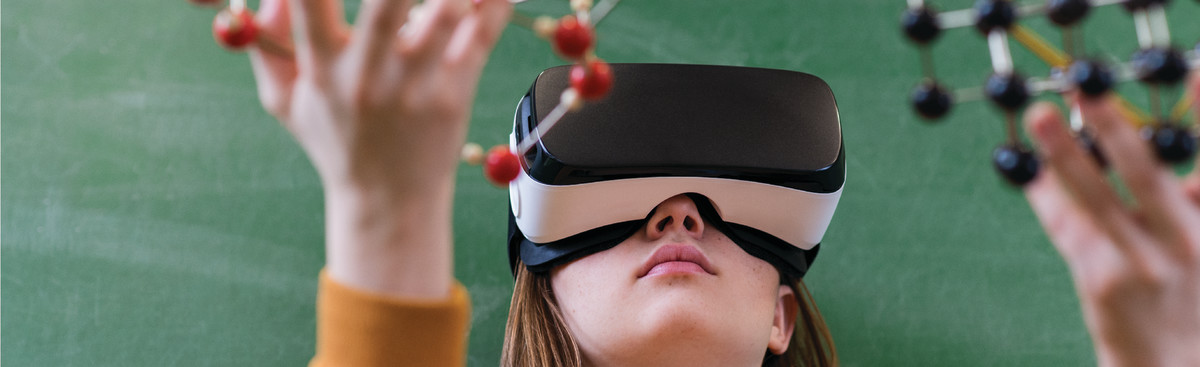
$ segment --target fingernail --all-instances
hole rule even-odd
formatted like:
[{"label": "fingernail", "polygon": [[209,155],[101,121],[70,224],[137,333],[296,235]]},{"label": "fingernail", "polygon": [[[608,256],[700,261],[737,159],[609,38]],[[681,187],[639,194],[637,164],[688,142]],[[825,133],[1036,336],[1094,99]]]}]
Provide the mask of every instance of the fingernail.
[{"label": "fingernail", "polygon": [[1038,145],[1044,155],[1054,155],[1058,150],[1058,146],[1062,127],[1060,121],[1057,117],[1058,112],[1056,107],[1048,103],[1038,103],[1031,107],[1026,114],[1027,128]]}]

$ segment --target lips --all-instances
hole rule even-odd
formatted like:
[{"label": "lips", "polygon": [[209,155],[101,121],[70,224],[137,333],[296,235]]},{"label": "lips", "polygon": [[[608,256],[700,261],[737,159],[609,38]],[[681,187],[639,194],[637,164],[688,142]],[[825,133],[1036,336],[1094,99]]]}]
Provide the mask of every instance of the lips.
[{"label": "lips", "polygon": [[699,273],[703,272],[712,275],[716,274],[706,256],[695,247],[683,244],[668,244],[658,248],[643,265],[638,272],[638,279],[651,275],[656,275],[670,273],[686,273],[690,272]]}]

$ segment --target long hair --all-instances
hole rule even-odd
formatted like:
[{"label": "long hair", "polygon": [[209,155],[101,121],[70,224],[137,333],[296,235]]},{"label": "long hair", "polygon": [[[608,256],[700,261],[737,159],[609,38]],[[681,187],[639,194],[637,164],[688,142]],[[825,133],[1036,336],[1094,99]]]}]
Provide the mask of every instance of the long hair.
[{"label": "long hair", "polygon": [[529,271],[524,264],[518,261],[515,285],[507,322],[500,366],[511,367],[578,367],[583,364],[578,346],[563,320],[550,284],[549,274],[539,274]]},{"label": "long hair", "polygon": [[[501,362],[503,367],[580,367],[582,363],[579,347],[564,322],[551,287],[548,274],[531,272],[518,260],[516,280],[507,322]],[[837,365],[836,350],[827,326],[810,294],[801,279],[782,276],[781,283],[789,286],[797,298],[798,308],[796,326],[786,352],[780,355],[765,351],[763,367],[824,367]]]}]

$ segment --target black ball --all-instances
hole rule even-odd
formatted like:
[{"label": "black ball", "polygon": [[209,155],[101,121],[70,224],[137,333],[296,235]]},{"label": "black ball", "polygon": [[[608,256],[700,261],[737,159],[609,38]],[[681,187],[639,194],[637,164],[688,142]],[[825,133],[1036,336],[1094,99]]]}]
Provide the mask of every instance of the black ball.
[{"label": "black ball", "polygon": [[1096,97],[1102,95],[1110,90],[1115,82],[1113,74],[1106,66],[1098,62],[1090,60],[1078,60],[1071,65],[1069,71],[1069,75],[1071,82],[1081,90],[1087,97]]},{"label": "black ball", "polygon": [[1188,72],[1188,63],[1179,52],[1171,48],[1148,48],[1139,50],[1133,55],[1131,63],[1139,79],[1144,82],[1154,84],[1175,84],[1183,80]]},{"label": "black ball", "polygon": [[1121,3],[1127,11],[1132,12],[1142,10],[1152,5],[1156,4],[1165,6],[1168,0],[1127,0]]},{"label": "black ball", "polygon": [[919,44],[926,44],[935,39],[940,35],[941,28],[933,11],[927,7],[919,7],[921,8],[910,9],[905,12],[902,21],[903,28],[907,37]]},{"label": "black ball", "polygon": [[1038,173],[1040,168],[1040,162],[1031,150],[1023,145],[1004,144],[993,150],[993,163],[996,170],[1010,183],[1017,186],[1022,186],[1034,179]]},{"label": "black ball", "polygon": [[1029,100],[1030,94],[1023,77],[1015,73],[997,73],[991,75],[988,79],[985,86],[985,93],[992,101],[1002,108],[1009,111],[1014,111],[1024,106]]},{"label": "black ball", "polygon": [[1006,0],[980,0],[975,4],[976,16],[976,28],[986,35],[995,28],[1008,29],[1015,22],[1017,17],[1016,10],[1010,2]]},{"label": "black ball", "polygon": [[1174,164],[1186,162],[1196,154],[1197,148],[1196,139],[1186,127],[1178,124],[1162,123],[1144,128],[1142,134],[1144,139],[1148,140],[1159,159],[1165,163]]},{"label": "black ball", "polygon": [[1050,0],[1047,5],[1047,11],[1049,19],[1056,24],[1060,26],[1069,26],[1083,19],[1089,12],[1091,8],[1091,3],[1087,0]]},{"label": "black ball", "polygon": [[926,81],[915,88],[911,94],[910,101],[915,111],[925,118],[931,120],[937,119],[943,117],[953,105],[953,101],[951,95],[944,90],[940,85],[933,81]]}]

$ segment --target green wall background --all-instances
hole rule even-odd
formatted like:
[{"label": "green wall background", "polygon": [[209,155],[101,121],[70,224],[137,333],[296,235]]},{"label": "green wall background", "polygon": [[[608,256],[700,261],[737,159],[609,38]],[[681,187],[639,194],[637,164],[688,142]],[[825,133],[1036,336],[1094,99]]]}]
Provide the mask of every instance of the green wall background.
[{"label": "green wall background", "polygon": [[[315,282],[323,261],[322,194],[316,175],[296,143],[258,106],[247,58],[221,50],[208,35],[213,12],[176,0],[55,1],[5,1],[2,12],[2,274],[2,364],[13,366],[303,365],[313,352]],[[600,26],[599,54],[610,61],[743,65],[804,71],[825,78],[838,97],[848,156],[848,183],[819,260],[807,280],[832,329],[846,366],[909,365],[934,366],[1050,366],[1095,365],[1067,272],[1017,190],[1005,187],[990,170],[990,150],[1002,140],[1002,120],[992,107],[980,102],[959,105],[945,123],[934,126],[920,122],[905,105],[908,91],[920,79],[917,50],[902,39],[897,25],[905,1],[855,0],[827,1],[806,0],[729,2],[624,0]],[[457,271],[475,301],[469,365],[496,366],[511,286],[503,245],[506,193],[487,184],[476,167],[461,168],[456,209]],[[543,42],[521,28],[510,25],[484,74],[469,139],[488,145],[504,141],[514,105],[540,70],[560,63]],[[971,29],[948,32],[934,48],[939,75],[957,87],[979,85],[990,70],[984,41]],[[1117,7],[1100,8],[1087,25],[1089,49],[1125,57],[1135,49],[1131,20]],[[1177,0],[1169,10],[1176,43],[1192,45],[1200,36],[1200,3]],[[567,6],[561,1],[535,0],[518,8],[532,14],[564,14]],[[1052,40],[1059,36],[1043,19],[1026,22]],[[970,0],[936,1],[944,10],[970,7]],[[1042,65],[1017,47],[1017,65]],[[1041,66],[1023,68],[1033,75],[1046,72]]]}]

